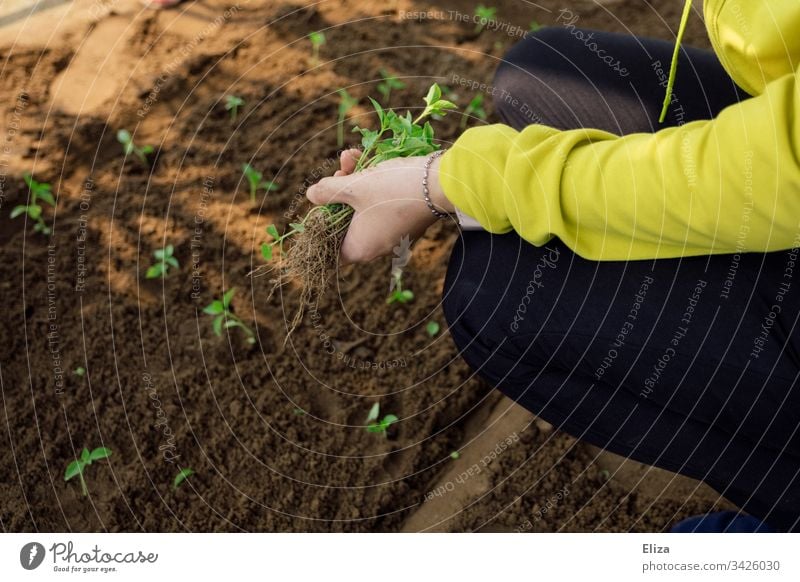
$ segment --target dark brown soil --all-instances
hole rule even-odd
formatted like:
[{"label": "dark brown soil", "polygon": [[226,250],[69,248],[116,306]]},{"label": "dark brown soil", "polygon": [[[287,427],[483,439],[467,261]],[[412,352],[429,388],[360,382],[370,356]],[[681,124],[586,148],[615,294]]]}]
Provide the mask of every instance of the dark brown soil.
[{"label": "dark brown soil", "polygon": [[[259,248],[267,224],[286,225],[294,210],[304,210],[303,187],[334,170],[336,101],[332,92],[344,86],[366,103],[382,66],[405,78],[408,88],[393,95],[392,106],[416,105],[433,79],[446,84],[452,73],[489,83],[496,60],[515,38],[490,30],[475,40],[458,44],[473,25],[446,20],[419,22],[398,17],[399,10],[474,10],[474,2],[327,1],[305,10],[300,2],[247,1],[236,7],[214,0],[165,13],[141,12],[138,3],[115,2],[93,22],[77,20],[56,44],[1,45],[0,99],[10,151],[0,161],[5,181],[0,202],[0,286],[5,307],[0,328],[3,425],[0,447],[5,476],[0,483],[0,524],[5,531],[402,531],[454,464],[450,451],[467,453],[485,418],[504,402],[458,359],[439,307],[445,265],[455,233],[445,225],[436,226],[416,247],[404,281],[417,297],[408,305],[387,305],[390,260],[348,269],[283,346],[287,324],[297,306],[297,291],[288,287],[268,301],[269,278],[246,277],[261,262]],[[520,529],[527,531],[661,530],[679,518],[711,509],[718,499],[706,492],[688,497],[646,494],[603,472],[588,447],[527,418],[508,447],[482,470],[481,478],[463,482],[463,502],[440,528],[452,531]],[[583,25],[668,38],[679,17],[679,3],[661,1],[654,10],[639,2],[574,3]],[[10,208],[27,200],[22,173],[53,183],[58,212],[45,211],[53,236],[37,235],[23,219],[9,220]],[[202,308],[235,286],[234,310],[258,335],[252,347],[237,328],[216,338]],[[63,482],[64,468],[83,446],[112,448],[112,457],[87,469],[90,497],[82,498],[78,484]],[[549,13],[525,1],[496,1],[498,17],[526,29],[530,20],[552,23],[560,3],[544,1]],[[241,164],[249,161],[282,188],[253,207],[241,175]],[[133,131],[137,142],[157,146],[153,170],[123,156],[114,135],[121,127]],[[143,278],[154,250],[173,243],[181,268],[163,281]],[[383,436],[365,431],[364,418],[374,401],[401,419]],[[328,29],[320,68],[309,67],[308,31]],[[234,124],[220,100],[233,92],[248,102]],[[197,472],[175,492],[170,484],[181,466]],[[440,122],[439,137],[456,138],[458,117]],[[442,324],[443,333],[431,340],[424,327],[432,318]],[[701,42],[703,25],[693,21],[687,40]],[[363,122],[370,110],[361,104],[349,122]],[[566,486],[569,492],[542,514],[541,509]],[[79,365],[88,371],[83,378],[72,373]]]}]

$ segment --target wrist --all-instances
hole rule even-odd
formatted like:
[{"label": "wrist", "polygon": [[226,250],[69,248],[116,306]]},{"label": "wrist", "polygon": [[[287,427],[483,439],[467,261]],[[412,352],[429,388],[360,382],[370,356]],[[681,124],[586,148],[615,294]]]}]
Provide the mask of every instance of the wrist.
[{"label": "wrist", "polygon": [[438,156],[431,164],[428,173],[428,187],[431,203],[438,209],[443,212],[450,214],[455,213],[455,207],[445,195],[440,183],[439,174],[439,170],[441,163],[441,156]]}]

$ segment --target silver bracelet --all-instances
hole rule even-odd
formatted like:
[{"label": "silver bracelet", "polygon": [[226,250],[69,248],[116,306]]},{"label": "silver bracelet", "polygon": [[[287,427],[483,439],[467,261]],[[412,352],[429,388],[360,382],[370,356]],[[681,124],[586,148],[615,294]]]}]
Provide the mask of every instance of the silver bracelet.
[{"label": "silver bracelet", "polygon": [[448,218],[450,214],[438,210],[431,201],[428,186],[428,178],[430,167],[434,160],[442,155],[446,150],[439,150],[430,154],[424,165],[423,188],[423,194],[425,202],[432,213],[438,218]]}]

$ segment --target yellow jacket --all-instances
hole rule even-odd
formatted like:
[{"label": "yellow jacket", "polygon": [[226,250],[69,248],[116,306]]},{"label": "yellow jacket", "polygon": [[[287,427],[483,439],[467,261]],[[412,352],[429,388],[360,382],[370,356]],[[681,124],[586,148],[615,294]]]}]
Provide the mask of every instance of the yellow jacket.
[{"label": "yellow jacket", "polygon": [[620,137],[593,128],[562,131],[536,124],[518,132],[505,125],[491,125],[467,130],[443,157],[439,175],[445,195],[462,211],[478,220],[485,229],[496,234],[514,230],[535,245],[544,245],[555,235],[583,258],[599,260],[644,259],[754,251],[776,251],[800,246],[800,85],[797,80],[800,63],[800,0],[706,0],[703,6],[707,30],[716,54],[735,83],[754,97],[723,110],[716,119],[689,123],[650,134],[634,134]]}]

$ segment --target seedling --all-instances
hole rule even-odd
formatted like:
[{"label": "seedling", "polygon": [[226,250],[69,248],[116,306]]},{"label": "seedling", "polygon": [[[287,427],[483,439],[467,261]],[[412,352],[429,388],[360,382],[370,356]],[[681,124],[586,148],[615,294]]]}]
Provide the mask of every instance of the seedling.
[{"label": "seedling", "polygon": [[398,421],[398,417],[392,414],[388,414],[379,420],[380,414],[380,406],[377,402],[371,407],[366,420],[367,425],[366,430],[371,433],[382,433],[387,436],[387,431],[390,425]]},{"label": "seedling", "polygon": [[293,414],[296,416],[303,416],[306,414],[305,410],[304,410],[300,408],[294,408],[293,410]]},{"label": "seedling", "polygon": [[262,188],[265,192],[276,191],[279,187],[274,181],[264,181],[262,173],[257,171],[253,166],[248,163],[242,165],[243,173],[249,184],[250,190],[251,202],[255,204],[258,190]]},{"label": "seedling", "polygon": [[358,100],[350,95],[346,90],[342,88],[337,91],[340,97],[338,108],[337,139],[337,145],[341,148],[344,143],[344,122],[348,113],[353,107],[357,105]]},{"label": "seedling", "polygon": [[482,5],[478,5],[475,10],[474,14],[478,22],[477,23],[474,33],[477,36],[484,30],[489,22],[495,20],[497,9],[493,7],[489,7]]},{"label": "seedling", "polygon": [[189,477],[195,474],[195,471],[190,468],[184,468],[177,474],[173,480],[172,489],[175,490]]},{"label": "seedling", "polygon": [[408,289],[403,289],[402,280],[402,274],[393,274],[394,282],[393,290],[387,300],[387,304],[399,303],[404,304],[409,302],[414,299],[414,293]]},{"label": "seedling", "polygon": [[312,64],[316,65],[320,63],[319,58],[320,47],[326,43],[326,38],[323,32],[315,31],[317,32],[311,32],[308,37],[312,45]]},{"label": "seedling", "polygon": [[406,84],[395,77],[382,68],[379,70],[382,80],[377,86],[378,91],[383,97],[385,104],[388,105],[390,101],[391,94],[393,90],[401,90],[405,88]]},{"label": "seedling", "polygon": [[80,480],[82,493],[85,497],[89,494],[84,475],[85,468],[90,465],[95,461],[108,458],[113,452],[109,449],[104,447],[100,447],[90,451],[86,448],[84,448],[79,458],[71,462],[66,468],[64,476],[64,481],[69,481],[77,476]]},{"label": "seedling", "polygon": [[131,154],[135,154],[144,166],[149,164],[148,156],[154,152],[153,146],[147,145],[140,147],[136,146],[134,142],[131,134],[128,130],[122,129],[117,132],[117,139],[122,145],[126,157]]},{"label": "seedling", "polygon": [[304,223],[289,223],[290,230],[281,235],[274,224],[266,227],[267,234],[271,236],[273,240],[269,242],[262,243],[261,250],[263,258],[267,261],[271,261],[275,253],[279,254],[283,252],[283,241],[296,234],[304,232],[305,228]]},{"label": "seedling", "polygon": [[430,321],[426,326],[426,332],[430,337],[434,337],[438,334],[440,330],[440,326],[438,322],[434,321]]},{"label": "seedling", "polygon": [[223,328],[228,329],[236,327],[241,328],[247,337],[246,341],[251,344],[255,343],[255,335],[251,329],[233,312],[233,308],[231,302],[236,290],[234,287],[225,292],[220,300],[215,300],[203,309],[204,313],[214,316],[213,323],[214,334],[221,337]]},{"label": "seedling", "polygon": [[536,20],[532,20],[529,25],[529,32],[536,32],[542,28],[542,25],[537,22]]},{"label": "seedling", "polygon": [[[290,334],[301,321],[305,305],[315,296],[319,296],[328,286],[335,269],[342,241],[352,219],[353,209],[347,205],[335,203],[311,208],[300,222],[290,224],[290,231],[281,236],[272,224],[266,229],[273,240],[261,246],[262,255],[268,262],[280,255],[281,260],[279,274],[274,283],[273,290],[292,279],[299,280],[301,289],[299,307],[289,328]],[[353,131],[361,134],[362,153],[357,161],[355,171],[358,172],[394,158],[414,156],[424,156],[440,149],[439,144],[435,143],[433,129],[428,120],[432,116],[442,116],[458,106],[443,98],[438,84],[433,84],[424,99],[425,107],[415,119],[410,112],[400,115],[391,109],[385,109],[374,99],[369,98],[378,118],[378,128],[374,130],[354,126]],[[291,252],[283,253],[283,243],[291,237],[293,241]],[[409,290],[404,296],[408,301],[413,295]]]},{"label": "seedling", "polygon": [[460,125],[462,129],[466,128],[468,120],[473,116],[485,121],[487,117],[486,111],[483,106],[484,96],[482,93],[477,93],[466,107],[463,114]]},{"label": "seedling", "polygon": [[84,367],[83,367],[78,366],[73,372],[75,376],[81,377],[85,376],[86,371]]},{"label": "seedling", "polygon": [[19,205],[13,208],[10,217],[12,219],[24,214],[34,221],[34,231],[47,235],[52,231],[46,224],[42,216],[43,208],[39,202],[41,201],[55,208],[55,202],[52,192],[52,186],[48,183],[40,183],[33,179],[30,173],[24,174],[24,180],[29,190],[29,201],[27,205]]},{"label": "seedling", "polygon": [[451,459],[455,460],[459,459],[461,455],[460,454],[458,451],[452,451],[450,454]]},{"label": "seedling", "polygon": [[235,122],[238,115],[239,108],[244,106],[245,102],[242,98],[234,95],[226,95],[225,109],[229,111],[231,116],[231,121]]},{"label": "seedling", "polygon": [[146,278],[151,279],[168,276],[170,267],[179,268],[178,260],[173,256],[174,248],[171,244],[163,248],[155,250],[153,254],[158,262],[149,267],[146,273]]}]

